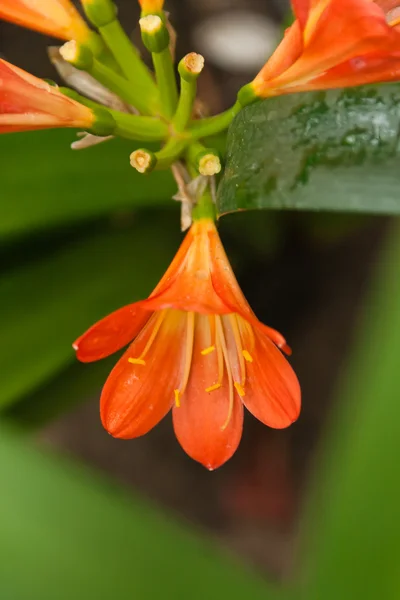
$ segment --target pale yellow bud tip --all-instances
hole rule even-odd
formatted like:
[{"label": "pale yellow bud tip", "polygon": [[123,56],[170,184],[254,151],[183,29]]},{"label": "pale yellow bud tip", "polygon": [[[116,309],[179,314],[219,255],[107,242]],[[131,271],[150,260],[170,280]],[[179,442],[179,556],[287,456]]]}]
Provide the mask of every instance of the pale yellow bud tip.
[{"label": "pale yellow bud tip", "polygon": [[213,154],[205,154],[199,161],[198,169],[201,175],[208,176],[212,176],[219,173],[221,170],[221,163],[219,157]]},{"label": "pale yellow bud tip", "polygon": [[203,71],[205,61],[203,56],[194,52],[193,52],[186,55],[183,59],[183,63],[188,72],[194,75],[198,75]]},{"label": "pale yellow bud tip", "polygon": [[148,15],[141,18],[139,21],[140,28],[143,33],[153,34],[160,30],[163,24],[161,18],[156,15]]},{"label": "pale yellow bud tip", "polygon": [[79,48],[77,42],[74,40],[70,40],[63,45],[59,48],[59,52],[62,58],[66,61],[70,63],[74,62],[78,59],[79,53]]},{"label": "pale yellow bud tip", "polygon": [[137,170],[138,172],[143,174],[151,170],[153,166],[154,161],[154,157],[148,152],[144,150],[137,150],[132,152],[130,156],[130,162],[131,166]]}]

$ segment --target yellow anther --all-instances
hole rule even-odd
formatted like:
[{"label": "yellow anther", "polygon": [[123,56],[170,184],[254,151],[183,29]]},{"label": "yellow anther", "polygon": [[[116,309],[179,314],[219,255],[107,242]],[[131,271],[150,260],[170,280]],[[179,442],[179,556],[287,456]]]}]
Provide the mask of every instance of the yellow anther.
[{"label": "yellow anther", "polygon": [[253,359],[249,352],[246,350],[242,350],[242,354],[245,360],[248,362],[252,363],[253,361]]},{"label": "yellow anther", "polygon": [[181,406],[180,399],[180,391],[179,389],[175,389],[174,392],[175,400],[175,404],[176,408],[179,408]]},{"label": "yellow anther", "polygon": [[214,391],[220,388],[222,385],[221,383],[217,383],[205,389],[205,392],[209,393],[210,392]]},{"label": "yellow anther", "polygon": [[202,350],[201,353],[204,356],[209,354],[216,350],[214,345],[211,346]]},{"label": "yellow anther", "polygon": [[145,365],[147,365],[146,364],[145,360],[138,358],[128,358],[128,362],[132,364]]},{"label": "yellow anther", "polygon": [[238,393],[240,397],[246,396],[245,395],[245,391],[241,384],[240,385],[237,381],[236,383],[235,381],[234,386]]}]

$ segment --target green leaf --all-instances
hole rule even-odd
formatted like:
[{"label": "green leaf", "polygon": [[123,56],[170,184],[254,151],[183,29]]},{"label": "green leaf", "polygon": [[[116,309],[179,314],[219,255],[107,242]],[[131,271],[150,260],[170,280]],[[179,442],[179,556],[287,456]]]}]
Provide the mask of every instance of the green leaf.
[{"label": "green leaf", "polygon": [[147,296],[166,267],[178,244],[179,235],[175,221],[168,227],[169,219],[164,217],[162,225],[150,222],[143,217],[137,219],[132,230],[108,231],[92,235],[78,242],[69,243],[54,251],[50,247],[48,255],[4,272],[0,275],[0,296],[2,300],[2,309],[0,313],[1,344],[0,349],[0,371],[3,375],[0,382],[0,406],[3,407],[17,400],[33,388],[43,383],[75,359],[71,344],[83,331],[99,318],[123,305]]},{"label": "green leaf", "polygon": [[136,207],[165,205],[175,192],[173,181],[169,172],[155,172],[149,177],[138,174],[129,164],[129,155],[135,149],[134,144],[124,140],[112,140],[86,150],[74,151],[69,147],[74,138],[74,133],[70,131],[56,130],[0,135],[0,158],[1,164],[0,237],[22,234],[28,231],[74,222]]},{"label": "green leaf", "polygon": [[255,103],[239,113],[229,130],[226,169],[219,190],[218,209],[221,214],[241,209],[258,209],[262,208],[308,210],[328,210],[396,214],[400,214],[399,173],[400,149],[399,139],[400,119],[400,85],[394,84],[377,87],[368,87],[284,96]]},{"label": "green leaf", "polygon": [[179,524],[164,517],[147,503],[131,497],[105,480],[96,477],[86,469],[77,467],[66,461],[42,454],[6,431],[3,426],[0,431],[0,470],[4,483],[0,497],[0,596],[8,600],[103,600],[131,598],[141,600],[163,600],[168,597],[177,600],[220,600],[224,598],[235,599],[269,600],[279,597],[262,579],[250,573],[230,558],[213,548],[211,544],[187,531]]},{"label": "green leaf", "polygon": [[314,501],[310,504],[307,524],[309,537],[308,544],[312,549],[306,568],[308,580],[304,596],[307,600],[336,600],[340,598],[398,600],[400,592],[399,566],[400,562],[400,524],[399,513],[400,479],[398,467],[400,452],[400,404],[399,400],[400,378],[399,362],[400,348],[400,280],[398,267],[400,259],[400,232],[397,225],[380,264],[381,272],[375,281],[371,295],[365,309],[360,335],[339,394],[342,411],[336,420],[329,440],[327,458],[319,470],[315,483],[316,490]]}]

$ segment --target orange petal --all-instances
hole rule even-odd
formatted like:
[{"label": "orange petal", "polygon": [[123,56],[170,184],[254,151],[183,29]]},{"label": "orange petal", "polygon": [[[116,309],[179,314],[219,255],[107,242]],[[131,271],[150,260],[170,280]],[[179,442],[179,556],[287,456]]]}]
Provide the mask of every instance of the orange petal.
[{"label": "orange petal", "polygon": [[257,76],[253,83],[257,94],[266,96],[278,93],[286,93],[285,88],[289,87],[292,92],[302,89],[307,89],[306,84],[313,79],[339,64],[367,53],[392,49],[396,48],[396,40],[395,31],[387,25],[385,14],[377,4],[369,0],[332,0],[328,2],[320,2],[314,10],[309,12],[309,19],[304,30],[304,49],[298,60],[278,77],[265,81],[262,76],[262,72]]},{"label": "orange petal", "polygon": [[279,429],[287,427],[298,418],[301,406],[301,393],[298,379],[289,363],[268,337],[254,330],[254,341],[250,339],[246,340],[249,336],[248,328],[241,327],[244,345],[249,348],[253,361],[246,364],[246,373],[245,394],[242,400],[247,409],[259,420],[270,427]]},{"label": "orange petal", "polygon": [[77,354],[78,359],[83,362],[90,362],[102,359],[116,352],[131,342],[142,329],[151,316],[150,312],[142,308],[140,302],[125,306],[115,311],[96,323],[74,342],[73,347]]},{"label": "orange petal", "polygon": [[[144,435],[162,419],[170,409],[174,400],[174,391],[177,387],[181,373],[181,359],[187,320],[185,314],[177,311],[166,311],[164,315],[154,314],[144,328],[118,362],[110,374],[103,389],[101,397],[101,417],[103,425],[108,432],[115,437],[128,439]],[[132,364],[128,359],[139,359],[161,319],[161,324],[149,349],[141,363]]]},{"label": "orange petal", "polygon": [[147,310],[159,310],[168,308],[204,314],[226,314],[229,310],[214,290],[211,278],[212,263],[214,259],[208,233],[213,232],[218,237],[214,223],[209,220],[201,220],[194,223],[185,238],[171,265],[152,294],[146,302]]},{"label": "orange petal", "polygon": [[90,31],[86,24],[70,0],[0,0],[0,19],[6,20],[21,26],[25,27],[56,37],[67,40],[74,39],[83,43],[86,41]]},{"label": "orange petal", "polygon": [[[355,58],[330,69],[328,72],[321,75],[308,82],[305,86],[296,86],[295,91],[328,89],[339,88],[350,86],[356,86],[380,82],[398,81],[400,78],[400,52],[388,54],[376,52]],[[291,92],[292,88],[287,88],[287,93]]]},{"label": "orange petal", "polygon": [[11,64],[0,58],[0,133],[5,133],[13,131],[40,129],[52,127],[81,127],[87,129],[93,125],[93,112],[88,108],[65,96],[56,88]]},{"label": "orange petal", "polygon": [[217,350],[203,355],[202,350],[209,347],[212,341],[207,317],[201,315],[197,317],[191,371],[187,387],[180,401],[180,407],[173,407],[173,421],[175,433],[180,444],[189,456],[211,470],[216,469],[227,461],[235,452],[240,442],[243,425],[243,408],[241,400],[232,385],[233,390],[231,398],[229,391],[229,383],[226,368],[221,382],[221,386],[209,392],[205,390],[218,385],[219,373]]}]

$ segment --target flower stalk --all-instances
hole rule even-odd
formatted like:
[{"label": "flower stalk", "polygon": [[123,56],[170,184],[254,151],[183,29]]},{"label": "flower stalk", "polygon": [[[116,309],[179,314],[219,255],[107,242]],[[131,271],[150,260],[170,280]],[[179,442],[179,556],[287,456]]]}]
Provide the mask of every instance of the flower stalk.
[{"label": "flower stalk", "polygon": [[167,27],[159,15],[148,15],[141,18],[139,22],[141,30],[143,43],[149,51],[151,53],[158,87],[161,99],[162,111],[165,117],[171,119],[176,110],[178,99],[178,94],[173,59],[169,47],[170,36]]}]

